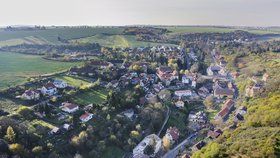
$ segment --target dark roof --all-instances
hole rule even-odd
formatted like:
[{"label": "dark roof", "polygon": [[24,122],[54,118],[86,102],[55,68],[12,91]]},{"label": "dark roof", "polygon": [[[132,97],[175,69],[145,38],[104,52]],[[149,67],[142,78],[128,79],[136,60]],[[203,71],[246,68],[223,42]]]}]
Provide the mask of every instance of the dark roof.
[{"label": "dark roof", "polygon": [[170,67],[164,66],[163,66],[158,69],[158,70],[165,73],[173,72],[173,71]]},{"label": "dark roof", "polygon": [[49,82],[43,86],[47,89],[49,89],[56,88],[54,84],[51,82]]},{"label": "dark roof", "polygon": [[234,93],[234,91],[230,89],[226,88],[221,88],[219,87],[214,90],[215,95],[226,95],[227,96],[235,94]]},{"label": "dark roof", "polygon": [[207,144],[203,141],[201,141],[199,142],[196,144],[195,143],[195,147],[199,150]]},{"label": "dark roof", "polygon": [[174,127],[171,127],[167,129],[167,133],[169,133],[172,137],[172,139],[176,141],[177,140],[179,139],[179,135],[180,135],[178,128]]}]

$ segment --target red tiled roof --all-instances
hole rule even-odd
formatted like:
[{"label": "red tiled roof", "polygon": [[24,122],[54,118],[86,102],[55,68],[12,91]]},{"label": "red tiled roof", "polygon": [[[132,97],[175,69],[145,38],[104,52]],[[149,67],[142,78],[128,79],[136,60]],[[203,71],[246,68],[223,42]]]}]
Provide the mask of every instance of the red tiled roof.
[{"label": "red tiled roof", "polygon": [[43,86],[48,89],[55,88],[56,88],[54,84],[51,82],[49,82],[45,85]]},{"label": "red tiled roof", "polygon": [[169,133],[172,137],[172,139],[176,141],[177,140],[179,139],[179,134],[180,136],[179,131],[176,127],[169,127],[171,128],[167,129],[167,133]]},{"label": "red tiled roof", "polygon": [[86,113],[80,116],[80,119],[83,120],[89,117],[91,114],[86,112]]},{"label": "red tiled roof", "polygon": [[77,107],[78,105],[71,103],[63,103],[63,106],[69,109],[73,109]]}]

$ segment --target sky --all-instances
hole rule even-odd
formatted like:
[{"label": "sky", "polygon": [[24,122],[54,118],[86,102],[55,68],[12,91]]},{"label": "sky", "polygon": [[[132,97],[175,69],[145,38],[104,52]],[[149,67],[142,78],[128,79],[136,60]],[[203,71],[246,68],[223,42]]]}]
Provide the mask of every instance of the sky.
[{"label": "sky", "polygon": [[280,12],[280,0],[0,0],[0,26],[15,25],[102,25],[112,25],[116,26],[125,25],[215,25],[238,26],[280,26],[280,22],[279,18]]}]

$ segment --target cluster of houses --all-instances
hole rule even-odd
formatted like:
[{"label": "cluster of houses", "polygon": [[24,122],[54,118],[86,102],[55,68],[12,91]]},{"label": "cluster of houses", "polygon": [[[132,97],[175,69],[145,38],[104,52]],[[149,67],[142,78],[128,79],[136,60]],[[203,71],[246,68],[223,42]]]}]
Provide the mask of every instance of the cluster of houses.
[{"label": "cluster of houses", "polygon": [[[163,138],[162,139],[158,136],[154,134],[149,135],[144,138],[133,150],[133,158],[142,158],[157,157],[161,157],[164,153],[165,151],[164,147],[163,140],[166,139],[168,140],[171,146],[176,142],[178,142],[180,135],[178,128],[174,127],[169,127],[166,131],[166,132]],[[147,148],[153,148],[152,152],[150,153],[148,153],[146,152]]]},{"label": "cluster of houses", "polygon": [[42,88],[34,90],[27,90],[20,96],[22,99],[29,100],[39,100],[41,95],[41,94],[47,96],[52,96],[58,93],[58,89],[63,89],[69,86],[68,85],[66,82],[65,82],[61,80],[53,80],[55,81],[50,81],[42,86]]},{"label": "cluster of houses", "polygon": [[250,78],[250,80],[254,81],[253,82],[253,85],[249,85],[245,90],[245,96],[250,97],[254,97],[260,94],[264,89],[263,90],[263,85],[268,81],[269,77],[270,76],[266,73],[264,73],[261,80],[260,80],[256,77],[255,76]]},{"label": "cluster of houses", "polygon": [[[60,109],[64,112],[58,114],[58,120],[63,120],[69,116],[69,115],[73,115],[75,113],[80,110],[83,110],[83,114],[79,116],[79,119],[81,123],[85,123],[89,121],[93,118],[93,114],[89,112],[90,107],[92,107],[92,105],[85,106],[83,109],[80,109],[80,106],[76,104],[68,102],[63,102],[59,108]],[[56,127],[52,128],[49,134],[59,134],[67,131],[71,129],[72,129],[72,124],[66,123],[65,123],[60,127]]]},{"label": "cluster of houses", "polygon": [[206,114],[202,111],[200,111],[196,112],[192,111],[189,113],[188,120],[188,128],[192,130],[193,131],[197,131],[205,127],[206,125],[207,119]]}]

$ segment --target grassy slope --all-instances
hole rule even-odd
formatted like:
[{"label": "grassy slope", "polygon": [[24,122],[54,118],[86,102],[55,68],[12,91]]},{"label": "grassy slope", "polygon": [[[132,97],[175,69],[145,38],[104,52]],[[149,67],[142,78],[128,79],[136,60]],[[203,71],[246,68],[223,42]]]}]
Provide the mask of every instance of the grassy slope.
[{"label": "grassy slope", "polygon": [[[220,32],[218,33],[225,32],[230,32],[236,30],[238,30],[233,28],[215,27],[205,26],[201,27],[193,26],[165,26],[167,27],[162,27],[160,28],[165,28],[171,31],[173,31],[169,34],[186,33],[196,33],[213,32]],[[259,34],[274,33],[280,33],[280,30],[278,29],[261,30],[259,29],[240,29],[246,31],[253,33]]]},{"label": "grassy slope", "polygon": [[59,44],[61,43],[57,39],[59,35],[61,38],[68,39],[79,38],[91,36],[104,33],[107,34],[119,34],[121,33],[123,29],[121,28],[108,28],[110,27],[103,28],[99,27],[85,28],[76,28],[78,27],[70,28],[66,28],[60,27],[58,28],[51,28],[46,30],[26,31],[8,31],[0,30],[0,41],[5,41],[13,39],[21,39],[27,37],[34,36],[41,39],[48,41],[50,43],[55,44]]},{"label": "grassy slope", "polygon": [[168,44],[161,43],[145,42],[141,41],[137,41],[135,36],[129,35],[114,35],[110,36],[99,34],[97,35],[96,35],[79,39],[75,39],[71,41],[75,43],[77,42],[80,43],[94,43],[96,42],[104,46],[113,47],[132,47],[147,46],[151,46],[163,44],[164,45],[170,45]]},{"label": "grassy slope", "polygon": [[20,83],[25,81],[26,79],[27,78],[36,75],[40,75],[48,73],[53,73],[55,72],[64,70],[69,68],[74,65],[78,65],[80,63],[72,63],[58,62],[45,60],[38,56],[27,55],[11,53],[4,52],[0,52],[0,90],[1,88],[5,88],[8,86],[13,86]]},{"label": "grassy slope", "polygon": [[[195,153],[194,158],[199,157],[273,157],[279,157],[280,151],[279,143],[280,137],[280,129],[279,125],[280,115],[279,107],[280,103],[280,96],[279,90],[270,93],[266,96],[247,99],[242,99],[236,105],[245,105],[248,109],[248,113],[245,118],[245,122],[240,125],[235,131],[225,131],[222,137],[220,137],[215,141],[204,148],[200,151]],[[239,58],[237,61],[245,65],[241,68],[235,67],[235,69],[239,70],[242,75],[236,79],[241,99],[244,96],[244,90],[248,83],[248,77],[257,72],[265,69],[270,76],[270,80],[275,80],[279,79],[279,68],[280,64],[279,55],[276,53],[271,53],[269,52],[262,55],[255,55],[251,54],[247,56]],[[227,59],[233,59],[228,54]],[[271,85],[271,82],[267,83]],[[215,147],[212,145],[215,144]]]}]

